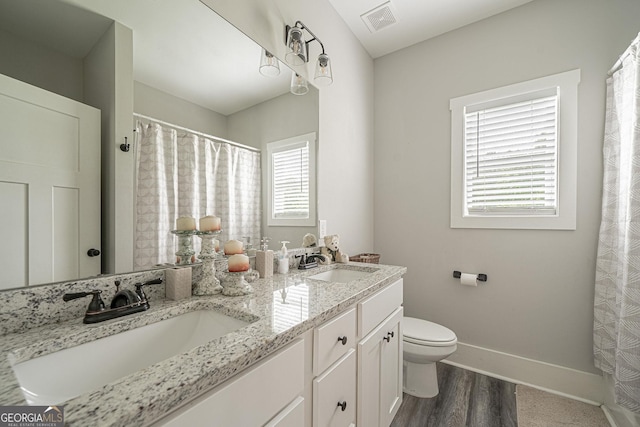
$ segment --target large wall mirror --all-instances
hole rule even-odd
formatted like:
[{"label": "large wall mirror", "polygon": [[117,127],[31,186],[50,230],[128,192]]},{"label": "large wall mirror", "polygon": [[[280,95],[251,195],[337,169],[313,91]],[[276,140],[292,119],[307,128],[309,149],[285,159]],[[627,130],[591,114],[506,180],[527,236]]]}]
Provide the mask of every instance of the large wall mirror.
[{"label": "large wall mirror", "polygon": [[[265,157],[267,143],[318,131],[318,90],[311,85],[305,96],[292,95],[289,90],[292,71],[280,61],[280,74],[276,77],[266,77],[258,73],[262,48],[198,0],[159,2],[155,0],[20,0],[0,0],[0,73],[80,102],[85,102],[86,85],[84,60],[115,21],[131,29],[133,33],[133,97],[135,113],[199,132],[233,141],[262,150],[262,188],[265,184]],[[271,227],[263,217],[261,234],[272,238],[272,249],[281,240],[291,241],[293,246],[299,246],[305,233],[316,231],[314,227]],[[23,284],[1,282],[0,290],[14,288]],[[264,213],[266,204],[263,190],[262,207]],[[101,274],[115,273],[102,269]],[[82,277],[69,277],[66,281]]]}]

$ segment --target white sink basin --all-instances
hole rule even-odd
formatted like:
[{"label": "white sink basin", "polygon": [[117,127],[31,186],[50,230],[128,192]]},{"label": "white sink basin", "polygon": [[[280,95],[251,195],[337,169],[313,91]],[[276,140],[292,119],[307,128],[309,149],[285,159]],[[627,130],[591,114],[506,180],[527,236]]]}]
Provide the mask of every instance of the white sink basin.
[{"label": "white sink basin", "polygon": [[365,271],[352,270],[344,269],[334,269],[328,271],[316,274],[307,278],[311,279],[320,280],[332,282],[347,283],[351,281],[359,279],[371,274],[371,272]]},{"label": "white sink basin", "polygon": [[100,388],[109,383],[156,363],[196,347],[248,325],[249,323],[214,311],[202,310],[185,313],[175,317],[66,349],[14,365],[13,369],[28,405],[50,405],[59,404],[69,399]]}]

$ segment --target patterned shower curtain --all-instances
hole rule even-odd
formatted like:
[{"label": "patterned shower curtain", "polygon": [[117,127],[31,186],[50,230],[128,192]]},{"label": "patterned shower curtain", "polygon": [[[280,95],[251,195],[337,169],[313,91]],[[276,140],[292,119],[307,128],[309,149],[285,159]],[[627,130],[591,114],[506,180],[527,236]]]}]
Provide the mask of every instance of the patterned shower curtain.
[{"label": "patterned shower curtain", "polygon": [[[198,219],[207,215],[215,215],[221,218],[222,232],[219,238],[221,242],[231,239],[242,240],[249,236],[252,242],[259,242],[261,218],[261,190],[260,153],[210,138],[155,123],[138,120],[136,127],[139,136],[136,146],[136,172],[137,180],[135,258],[135,270],[149,268],[160,264],[176,262],[177,238],[172,233],[177,217],[188,216]],[[199,252],[200,238],[193,237],[194,249]]]},{"label": "patterned shower curtain", "polygon": [[640,65],[640,33],[621,59],[621,67],[617,64],[607,81],[606,115],[604,145],[604,174],[602,214],[597,257],[594,310],[594,345],[595,365],[604,372],[613,375],[615,387],[614,393],[617,404],[636,413],[640,413]]}]

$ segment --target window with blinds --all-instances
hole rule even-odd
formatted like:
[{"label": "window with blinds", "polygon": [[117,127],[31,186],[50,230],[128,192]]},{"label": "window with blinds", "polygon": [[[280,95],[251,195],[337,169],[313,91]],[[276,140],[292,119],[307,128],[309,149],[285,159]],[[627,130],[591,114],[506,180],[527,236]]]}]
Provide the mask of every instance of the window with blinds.
[{"label": "window with blinds", "polygon": [[315,132],[279,141],[267,143],[267,203],[268,215],[267,226],[316,226],[316,220],[316,147]]},{"label": "window with blinds", "polygon": [[451,192],[450,227],[455,228],[536,229],[576,230],[577,208],[578,85],[580,81],[580,69],[560,73],[450,99],[451,121]]},{"label": "window with blinds", "polygon": [[273,186],[273,218],[286,218],[290,219],[309,218],[309,207],[310,202],[309,193],[309,148],[307,140],[272,154]]},{"label": "window with blinds", "polygon": [[558,199],[558,102],[557,89],[499,101],[499,105],[481,105],[466,110],[464,119],[465,195],[466,210],[469,215],[535,215],[540,216],[557,215]]}]

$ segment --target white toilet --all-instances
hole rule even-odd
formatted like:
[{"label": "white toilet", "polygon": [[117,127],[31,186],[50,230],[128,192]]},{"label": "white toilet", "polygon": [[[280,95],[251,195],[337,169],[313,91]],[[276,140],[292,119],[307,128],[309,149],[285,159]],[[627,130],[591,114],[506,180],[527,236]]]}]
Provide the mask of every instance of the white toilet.
[{"label": "white toilet", "polygon": [[446,358],[456,351],[457,345],[457,338],[454,332],[444,326],[424,320],[410,317],[403,317],[403,362],[404,366],[403,387],[405,393],[421,398],[428,398],[436,396],[439,392],[436,369],[436,362]]}]

